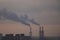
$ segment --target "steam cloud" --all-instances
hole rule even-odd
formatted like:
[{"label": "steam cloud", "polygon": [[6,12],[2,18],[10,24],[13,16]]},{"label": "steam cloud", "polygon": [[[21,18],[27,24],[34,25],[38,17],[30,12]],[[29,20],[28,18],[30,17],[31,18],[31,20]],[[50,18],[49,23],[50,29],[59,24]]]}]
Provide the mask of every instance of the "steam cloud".
[{"label": "steam cloud", "polygon": [[0,11],[0,20],[2,16],[3,17],[7,19],[12,20],[17,22],[21,22],[21,23],[26,25],[30,25],[28,21],[27,20],[23,18],[23,16],[20,17],[16,16],[18,15],[12,12],[7,12],[6,13],[5,8],[3,12]]},{"label": "steam cloud", "polygon": [[28,15],[24,15],[24,19],[25,19],[30,22],[36,25],[40,25],[40,23],[39,23],[34,19],[30,19],[29,20]]},{"label": "steam cloud", "polygon": [[30,25],[30,23],[28,22],[30,22],[36,25],[40,25],[38,22],[33,19],[29,19],[27,15],[26,14],[23,16],[21,15],[20,17],[16,16],[18,15],[12,12],[7,12],[7,10],[5,9],[1,12],[0,13],[0,18],[1,16],[7,19],[12,20],[17,22],[21,22],[21,23],[26,25]]}]

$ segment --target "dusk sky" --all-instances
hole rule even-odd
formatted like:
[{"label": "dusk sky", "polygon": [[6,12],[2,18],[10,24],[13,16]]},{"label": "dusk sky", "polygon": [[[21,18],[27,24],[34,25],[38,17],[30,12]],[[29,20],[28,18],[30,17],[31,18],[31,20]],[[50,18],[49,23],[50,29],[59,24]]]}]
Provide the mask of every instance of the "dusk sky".
[{"label": "dusk sky", "polygon": [[[17,14],[18,16],[26,14],[28,15],[30,19],[33,18],[37,20],[41,25],[46,24],[44,26],[45,36],[60,36],[60,31],[59,33],[60,27],[60,1],[58,0],[0,0],[0,10],[4,8],[7,8],[8,11],[11,11]],[[24,34],[29,35],[29,27],[22,24],[21,23],[10,20],[6,19],[7,20],[0,20],[0,32],[4,34],[9,33],[15,33],[13,34],[20,33],[26,33]],[[38,27],[39,29],[39,27],[31,23],[32,30],[33,32],[33,36],[38,36],[39,31]]]}]

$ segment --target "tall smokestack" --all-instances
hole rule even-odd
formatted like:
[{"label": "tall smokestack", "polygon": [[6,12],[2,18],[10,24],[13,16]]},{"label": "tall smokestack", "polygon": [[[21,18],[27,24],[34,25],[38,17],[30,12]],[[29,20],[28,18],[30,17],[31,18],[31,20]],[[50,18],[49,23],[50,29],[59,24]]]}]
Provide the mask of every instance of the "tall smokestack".
[{"label": "tall smokestack", "polygon": [[43,26],[40,26],[40,30],[39,34],[40,34],[39,40],[44,40],[44,30]]}]

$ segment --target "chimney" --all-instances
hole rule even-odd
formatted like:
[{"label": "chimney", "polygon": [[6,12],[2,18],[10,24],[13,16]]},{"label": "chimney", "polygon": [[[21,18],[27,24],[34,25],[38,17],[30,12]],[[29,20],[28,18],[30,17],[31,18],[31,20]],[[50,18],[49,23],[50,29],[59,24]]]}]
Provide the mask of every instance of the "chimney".
[{"label": "chimney", "polygon": [[43,26],[40,26],[40,30],[39,35],[40,35],[39,40],[44,40],[44,30]]}]

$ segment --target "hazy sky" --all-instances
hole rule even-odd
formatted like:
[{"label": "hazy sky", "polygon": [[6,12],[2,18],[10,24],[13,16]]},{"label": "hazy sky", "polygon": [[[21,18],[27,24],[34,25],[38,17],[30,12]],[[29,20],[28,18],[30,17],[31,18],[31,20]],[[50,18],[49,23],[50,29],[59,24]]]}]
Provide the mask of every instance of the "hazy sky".
[{"label": "hazy sky", "polygon": [[[46,27],[47,29],[45,30],[45,35],[47,35],[48,36],[51,35],[52,36],[52,35],[55,36],[55,35],[59,35],[60,34],[59,30],[60,30],[59,28],[60,28],[60,1],[59,0],[0,0],[0,9],[7,8],[9,10],[15,12],[19,16],[20,14],[23,14],[24,15],[24,14],[28,14],[29,18],[34,18],[39,21],[38,21],[40,24],[46,24]],[[6,22],[4,21],[4,22],[2,22],[0,21],[0,24],[2,26],[0,29],[0,30],[3,30],[1,32],[3,32],[3,33],[8,33],[9,31],[15,33],[17,32],[17,33],[21,33],[19,32],[20,29],[24,32],[24,30],[26,30],[26,28],[24,29],[24,27],[19,27],[19,26],[22,26],[22,24],[20,25],[20,23],[17,23],[17,22],[16,23],[12,21],[8,21],[8,22]],[[35,31],[35,28],[37,30],[39,28],[35,27],[32,25],[33,26],[33,31],[34,31],[34,33],[32,34],[37,35],[38,33]],[[15,26],[15,27],[7,27],[7,26],[10,25],[10,26]],[[9,22],[9,24],[7,25],[7,23]],[[18,27],[16,27],[16,25],[18,25]],[[5,31],[5,29],[7,28],[7,30]],[[50,31],[52,29],[53,31]],[[27,34],[28,34],[28,31],[27,31]],[[13,23],[12,25],[11,23]],[[4,26],[6,26],[6,28]],[[11,30],[13,30],[13,31],[11,31]],[[36,34],[34,34],[35,32]],[[10,30],[10,29],[12,29]],[[16,31],[16,30],[18,30]],[[53,32],[53,31],[55,31]],[[47,33],[49,33],[47,34]],[[50,33],[52,33],[50,34]],[[16,29],[17,28],[17,29]],[[20,29],[19,29],[20,28]],[[22,28],[22,29],[21,28]],[[14,29],[14,30],[13,29]],[[24,29],[24,30],[23,30]],[[7,31],[8,30],[8,31]],[[54,35],[53,35],[54,34]]]}]

